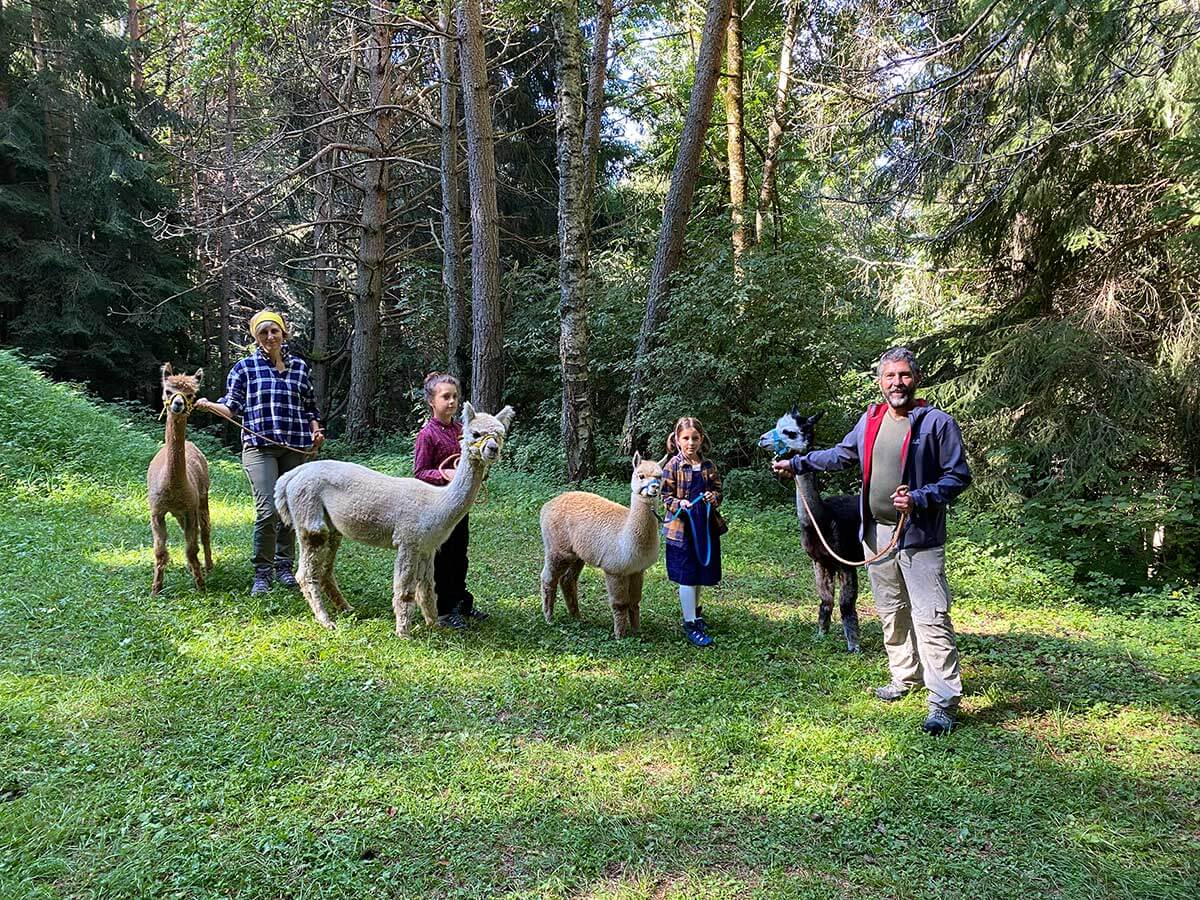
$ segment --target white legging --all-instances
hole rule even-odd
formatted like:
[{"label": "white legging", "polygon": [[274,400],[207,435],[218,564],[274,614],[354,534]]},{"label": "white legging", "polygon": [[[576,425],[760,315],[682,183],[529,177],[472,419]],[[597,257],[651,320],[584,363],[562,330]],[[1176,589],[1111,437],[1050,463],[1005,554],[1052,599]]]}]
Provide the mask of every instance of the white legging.
[{"label": "white legging", "polygon": [[697,617],[697,610],[700,600],[701,586],[697,585],[680,585],[679,590],[681,606],[684,621],[687,622],[695,621]]}]

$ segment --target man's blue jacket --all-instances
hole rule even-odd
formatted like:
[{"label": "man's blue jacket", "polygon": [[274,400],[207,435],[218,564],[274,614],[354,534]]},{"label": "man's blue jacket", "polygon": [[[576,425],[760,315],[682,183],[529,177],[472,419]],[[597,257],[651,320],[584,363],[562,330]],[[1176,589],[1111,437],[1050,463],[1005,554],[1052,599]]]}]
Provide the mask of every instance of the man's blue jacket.
[{"label": "man's blue jacket", "polygon": [[[917,549],[942,546],[946,538],[946,506],[971,483],[971,478],[958,425],[950,415],[921,399],[909,413],[910,431],[901,451],[903,480],[909,487],[914,507],[899,543],[900,548]],[[887,414],[887,404],[877,403],[869,406],[852,431],[835,447],[791,458],[792,469],[798,475],[813,471],[836,471],[861,461],[863,473],[860,507],[861,523],[869,520],[868,500],[872,450],[883,416]],[[864,535],[860,523],[860,540]]]}]

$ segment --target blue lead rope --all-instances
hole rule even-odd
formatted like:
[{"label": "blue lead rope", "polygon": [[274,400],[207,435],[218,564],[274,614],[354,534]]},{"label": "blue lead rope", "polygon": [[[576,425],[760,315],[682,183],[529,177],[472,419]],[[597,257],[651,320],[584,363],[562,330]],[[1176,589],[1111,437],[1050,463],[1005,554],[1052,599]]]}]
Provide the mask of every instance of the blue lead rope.
[{"label": "blue lead rope", "polygon": [[[710,563],[712,558],[713,540],[709,525],[710,519],[710,509],[708,501],[700,496],[687,510],[681,507],[664,520],[664,527],[686,512],[690,526],[693,548],[702,567],[707,567]],[[705,551],[701,561],[702,556],[699,544],[699,534],[702,529],[705,536]],[[697,523],[697,511],[703,508],[704,518]]]}]

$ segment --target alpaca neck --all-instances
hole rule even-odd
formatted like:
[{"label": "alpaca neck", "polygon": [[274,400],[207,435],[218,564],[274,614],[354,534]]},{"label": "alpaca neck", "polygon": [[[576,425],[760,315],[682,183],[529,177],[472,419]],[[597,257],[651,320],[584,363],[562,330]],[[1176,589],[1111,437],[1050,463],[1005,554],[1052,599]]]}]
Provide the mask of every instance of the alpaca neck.
[{"label": "alpaca neck", "polygon": [[480,489],[487,467],[482,459],[473,457],[464,450],[460,463],[439,502],[439,510],[447,520],[453,520],[460,516],[474,501]]},{"label": "alpaca neck", "polygon": [[165,443],[167,451],[166,479],[170,483],[182,483],[186,481],[186,459],[185,452],[187,421],[186,416],[173,414],[168,411],[165,433]]},{"label": "alpaca neck", "polygon": [[634,491],[631,496],[630,505],[622,527],[619,540],[622,547],[626,548],[630,555],[637,555],[658,532],[658,522],[654,514],[656,502]]},{"label": "alpaca neck", "polygon": [[814,473],[807,473],[795,477],[796,493],[796,507],[798,519],[802,527],[811,527],[812,523],[805,508],[803,500],[806,500],[815,515],[819,515],[824,506],[823,501],[816,486]]}]

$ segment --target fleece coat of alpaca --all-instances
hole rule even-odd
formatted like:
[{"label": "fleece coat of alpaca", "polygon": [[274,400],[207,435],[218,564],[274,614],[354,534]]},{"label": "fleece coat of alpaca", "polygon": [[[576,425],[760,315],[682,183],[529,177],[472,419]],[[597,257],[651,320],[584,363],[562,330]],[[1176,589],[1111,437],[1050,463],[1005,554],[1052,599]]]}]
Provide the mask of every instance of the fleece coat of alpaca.
[{"label": "fleece coat of alpaca", "polygon": [[420,607],[427,625],[437,620],[432,558],[474,502],[489,467],[499,458],[504,437],[515,413],[508,406],[495,416],[478,413],[466,402],[463,413],[462,460],[448,486],[436,486],[410,478],[393,477],[356,464],[334,461],[309,462],[281,476],[276,486],[276,507],[283,522],[293,526],[299,539],[300,559],[297,580],[318,622],[325,627],[333,627],[322,600],[322,590],[338,610],[350,609],[334,578],[335,557],[343,536],[372,546],[396,549],[393,585],[393,605],[398,636],[410,634],[414,601]]},{"label": "fleece coat of alpaca", "polygon": [[609,603],[612,611],[615,637],[622,638],[638,630],[640,622],[640,605],[645,571],[657,560],[659,549],[659,523],[656,514],[662,479],[662,463],[634,456],[630,506],[626,507],[595,494],[584,492],[567,492],[546,503],[539,514],[545,557],[541,585],[544,618],[551,623],[557,589],[560,584],[569,613],[578,620],[578,578],[585,564],[604,570]]},{"label": "fleece coat of alpaca", "polygon": [[[205,588],[205,572],[213,569],[208,498],[210,482],[207,460],[201,450],[186,438],[187,418],[203,380],[203,370],[197,370],[192,376],[174,374],[169,363],[162,367],[162,396],[166,417],[165,442],[148,466],[147,485],[155,559],[151,593],[156,596],[161,590],[168,560],[166,516],[173,515],[179,523],[185,535],[187,562],[198,591]],[[202,542],[204,552],[204,568],[199,563],[199,549]]]}]

